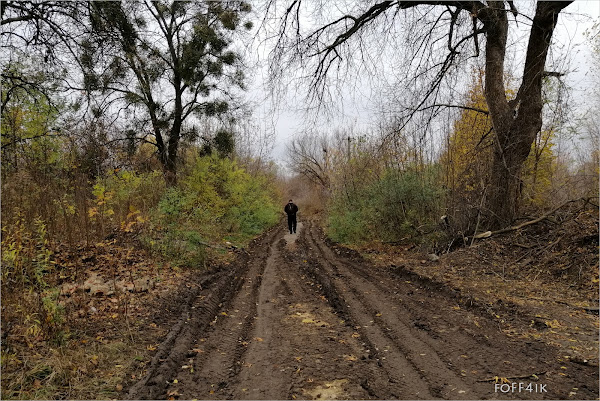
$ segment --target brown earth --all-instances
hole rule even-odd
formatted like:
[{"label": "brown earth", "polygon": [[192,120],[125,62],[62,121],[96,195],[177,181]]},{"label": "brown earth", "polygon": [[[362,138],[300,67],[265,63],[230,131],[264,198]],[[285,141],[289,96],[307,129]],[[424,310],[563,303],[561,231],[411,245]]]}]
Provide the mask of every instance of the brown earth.
[{"label": "brown earth", "polygon": [[[329,243],[314,221],[305,221],[296,235],[284,235],[284,227],[273,229],[254,241],[246,251],[239,252],[236,261],[226,268],[186,282],[185,291],[157,301],[156,310],[170,310],[168,315],[157,315],[154,320],[159,327],[168,324],[171,329],[147,366],[143,380],[126,384],[122,397],[132,399],[432,399],[598,399],[598,366],[560,360],[560,351],[537,338],[519,338],[507,335],[503,325],[483,304],[465,303],[461,296],[442,283],[415,273],[401,266],[382,268],[362,258],[358,253]],[[516,391],[505,393],[494,391],[503,381],[505,390],[514,382]],[[512,326],[527,325],[527,319],[511,319]],[[536,391],[518,390],[520,383]]]}]

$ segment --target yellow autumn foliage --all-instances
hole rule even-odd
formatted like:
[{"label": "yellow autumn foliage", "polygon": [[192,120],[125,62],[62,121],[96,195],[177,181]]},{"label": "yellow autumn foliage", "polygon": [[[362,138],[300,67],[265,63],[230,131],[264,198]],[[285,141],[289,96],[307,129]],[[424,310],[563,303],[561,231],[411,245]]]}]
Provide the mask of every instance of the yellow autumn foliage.
[{"label": "yellow autumn foliage", "polygon": [[523,199],[535,206],[542,206],[549,202],[553,186],[553,176],[556,169],[555,156],[553,151],[555,134],[551,131],[542,131],[538,135],[532,145],[530,153],[524,165],[522,173],[522,179],[524,184],[523,195]]},{"label": "yellow autumn foliage", "polygon": [[[445,172],[446,187],[449,189],[450,203],[475,206],[479,203],[485,187],[489,181],[494,152],[493,145],[494,135],[491,119],[487,114],[488,108],[485,98],[484,90],[483,73],[479,72],[475,74],[462,111],[453,125],[453,129],[447,140],[444,152],[440,160]],[[521,178],[523,182],[523,199],[527,202],[536,206],[541,206],[546,202],[551,193],[553,172],[555,168],[555,156],[553,152],[555,133],[551,131],[542,131],[538,135],[532,145],[530,153],[523,167]],[[514,96],[515,91],[509,88],[507,92],[508,97]]]},{"label": "yellow autumn foliage", "polygon": [[446,186],[449,190],[451,204],[473,204],[480,198],[491,169],[491,163],[493,159],[493,135],[491,118],[486,114],[488,109],[483,90],[483,74],[475,74],[463,109],[455,122],[451,133],[447,138],[445,149],[440,160],[445,172]]}]

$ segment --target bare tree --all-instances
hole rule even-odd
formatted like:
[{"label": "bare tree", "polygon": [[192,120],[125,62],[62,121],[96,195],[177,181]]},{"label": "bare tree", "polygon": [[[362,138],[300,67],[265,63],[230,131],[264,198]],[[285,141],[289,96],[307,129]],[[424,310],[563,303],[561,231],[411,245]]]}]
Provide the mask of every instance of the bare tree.
[{"label": "bare tree", "polygon": [[310,133],[306,133],[298,139],[293,140],[287,149],[287,153],[294,172],[305,177],[315,184],[325,189],[329,189],[330,182],[329,143],[327,136]]},{"label": "bare tree", "polygon": [[86,2],[47,2],[1,1],[0,6],[0,48],[3,52],[0,58],[2,86],[2,109],[4,110],[18,92],[24,92],[32,96],[42,96],[52,106],[56,106],[56,94],[65,89],[58,84],[65,77],[64,69],[71,62],[76,60],[77,47],[76,36],[81,32],[88,9]]},{"label": "bare tree", "polygon": [[[415,84],[427,88],[409,111],[406,121],[410,120],[415,112],[452,106],[436,102],[443,79],[454,67],[472,57],[479,57],[482,35],[485,40],[485,95],[495,134],[495,148],[490,185],[487,198],[488,222],[491,227],[508,226],[517,215],[521,189],[520,174],[533,142],[542,125],[542,78],[557,73],[545,71],[546,60],[559,13],[573,1],[538,1],[532,18],[519,13],[512,1],[404,1],[358,2],[348,11],[336,16],[320,1],[311,8],[301,0],[294,0],[280,13],[277,43],[271,55],[271,71],[274,76],[280,75],[292,66],[300,65],[310,69],[307,77],[310,81],[309,101],[323,102],[326,97],[331,78],[344,79],[346,67],[352,62],[363,62],[368,55],[380,51],[377,47],[400,45],[390,33],[395,29],[409,31],[416,50],[409,63],[418,65],[420,73],[412,77]],[[504,79],[509,27],[517,24],[517,17],[530,26],[530,32],[521,81],[516,96],[511,98],[507,93]],[[319,26],[305,30],[304,24],[314,18],[321,17]],[[367,38],[379,35],[388,43],[377,42],[375,47]],[[270,2],[269,7],[273,15],[277,13],[275,2]],[[308,10],[312,17],[307,19],[303,13]],[[444,54],[436,59],[435,54]],[[425,77],[430,77],[424,86]]]}]

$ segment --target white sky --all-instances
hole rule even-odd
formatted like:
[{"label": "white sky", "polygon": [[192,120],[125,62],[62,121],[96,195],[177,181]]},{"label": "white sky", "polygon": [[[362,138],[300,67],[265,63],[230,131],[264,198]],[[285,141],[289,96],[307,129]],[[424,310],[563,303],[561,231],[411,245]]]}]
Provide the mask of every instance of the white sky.
[{"label": "white sky", "polygon": [[[548,61],[548,69],[552,70],[553,60],[557,65],[556,70],[569,72],[564,79],[568,86],[572,88],[572,96],[578,108],[585,108],[586,93],[597,84],[588,73],[591,67],[590,58],[590,48],[585,39],[584,32],[600,19],[600,0],[577,0],[560,14],[559,21],[553,37],[553,45]],[[296,87],[290,89],[284,99],[275,100],[268,98],[264,88],[265,70],[260,70],[248,92],[250,100],[259,102],[260,106],[255,115],[263,129],[274,129],[276,137],[272,158],[285,168],[285,147],[293,138],[309,124],[303,112],[303,94],[306,88]],[[372,110],[374,100],[370,95],[372,88],[360,86],[362,89],[360,93],[350,89],[350,84],[348,88],[338,88],[344,93],[339,98],[341,111],[335,115],[321,121],[323,130],[330,132],[335,128],[352,126],[359,129],[368,127],[374,123],[377,117]],[[531,1],[515,1],[518,10],[533,6]],[[524,42],[522,46],[526,46],[527,36],[521,36]],[[565,65],[563,54],[569,54]],[[511,30],[515,26],[511,23]]]}]

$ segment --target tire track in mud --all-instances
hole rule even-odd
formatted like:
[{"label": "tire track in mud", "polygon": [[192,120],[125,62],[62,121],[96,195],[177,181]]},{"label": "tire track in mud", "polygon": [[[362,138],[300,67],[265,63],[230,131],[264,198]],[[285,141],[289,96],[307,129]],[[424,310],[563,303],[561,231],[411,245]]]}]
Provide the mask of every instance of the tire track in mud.
[{"label": "tire track in mud", "polygon": [[[203,334],[202,338],[196,339],[188,353],[187,368],[180,368],[175,382],[172,382],[166,395],[180,397],[188,399],[232,399],[239,385],[239,375],[244,369],[244,359],[247,354],[251,353],[258,338],[255,334],[255,325],[262,312],[260,305],[262,288],[269,279],[264,275],[271,254],[255,253],[259,256],[251,260],[247,269],[241,280],[243,284],[233,294],[228,304],[222,306],[221,311],[217,313],[208,330]],[[261,245],[272,248],[272,244],[283,230],[279,229]]]},{"label": "tire track in mud", "polygon": [[377,395],[369,387],[365,371],[371,370],[373,376],[377,369],[360,340],[354,337],[354,330],[346,326],[319,291],[318,284],[301,272],[298,254],[286,246],[285,240],[273,237],[267,256],[251,262],[239,292],[216,315],[216,319],[188,351],[188,357],[163,396],[177,398],[196,399],[286,399],[301,398],[318,399],[322,398],[369,399]]},{"label": "tire track in mud", "polygon": [[379,368],[369,356],[369,347],[345,321],[344,316],[331,307],[322,290],[322,284],[312,278],[306,271],[305,265],[308,261],[304,252],[293,252],[288,248],[281,250],[287,264],[279,265],[281,275],[290,291],[290,300],[301,301],[288,305],[290,312],[285,318],[284,326],[290,331],[295,330],[299,333],[289,339],[289,347],[295,351],[293,365],[296,370],[293,376],[291,390],[288,399],[299,398],[363,399],[386,398],[383,392],[376,393],[369,387],[369,379],[375,375]]},{"label": "tire track in mud", "polygon": [[[321,260],[331,265],[337,277],[342,279],[342,291],[349,293],[348,298],[352,298],[355,305],[360,305],[364,310],[359,319],[363,322],[369,322],[364,327],[368,337],[381,336],[384,342],[391,341],[397,352],[391,353],[392,358],[383,356],[383,352],[378,354],[381,359],[389,359],[383,364],[392,364],[393,355],[399,353],[421,380],[425,382],[427,389],[421,388],[415,395],[421,397],[425,391],[427,397],[458,398],[470,398],[476,395],[470,390],[474,383],[467,383],[460,377],[460,373],[452,369],[453,364],[439,354],[439,341],[428,333],[423,333],[415,327],[413,318],[407,315],[407,310],[402,301],[411,297],[389,296],[399,292],[391,290],[385,281],[366,273],[360,265],[337,257],[332,250],[319,241],[314,240],[316,233],[312,226],[309,235],[322,256]],[[406,378],[410,384],[410,392],[415,392],[417,388],[413,377]],[[465,341],[459,341],[464,345],[470,344]],[[340,273],[340,270],[345,270],[346,274]],[[421,329],[427,327],[420,323]],[[387,351],[391,351],[389,345]]]},{"label": "tire track in mud", "polygon": [[[249,344],[245,365],[241,371],[238,380],[237,391],[233,394],[235,399],[285,399],[289,391],[288,376],[282,360],[282,351],[286,349],[281,345],[281,339],[273,333],[279,330],[278,322],[281,314],[280,310],[281,297],[277,297],[281,287],[280,278],[276,273],[279,254],[277,249],[278,245],[283,239],[272,243],[269,249],[269,255],[264,266],[262,282],[258,293],[256,302],[257,308],[255,326],[252,340]],[[268,382],[264,383],[265,375]]]},{"label": "tire track in mud", "polygon": [[[493,384],[478,379],[494,376],[514,376],[516,372],[543,372],[554,370],[554,376],[543,381],[548,383],[548,393],[527,393],[527,399],[549,399],[569,398],[564,388],[582,386],[579,381],[558,376],[563,368],[556,360],[556,351],[539,342],[521,341],[508,338],[500,330],[497,322],[487,317],[488,311],[468,310],[459,307],[456,298],[447,296],[448,289],[434,291],[426,280],[402,280],[386,271],[368,270],[369,263],[359,257],[351,258],[340,256],[340,249],[333,249],[319,238],[321,231],[310,225],[305,236],[306,245],[317,251],[313,255],[317,267],[326,270],[321,276],[334,277],[334,298],[343,298],[347,304],[341,310],[349,310],[353,324],[361,325],[364,333],[378,350],[377,355],[388,374],[394,380],[393,367],[398,361],[390,361],[389,355],[382,353],[380,345],[385,343],[384,336],[393,343],[396,351],[402,355],[421,376],[433,398],[522,398],[520,393],[506,394],[495,393]],[[415,394],[402,394],[400,398],[416,398]],[[456,393],[460,385],[464,392]],[[374,330],[369,324],[380,328]]]},{"label": "tire track in mud", "polygon": [[[541,350],[536,344],[511,341],[500,332],[493,319],[458,307],[457,301],[439,288],[430,288],[426,282],[376,269],[361,257],[327,242],[312,221],[298,225],[298,235],[282,235],[283,227],[273,229],[256,240],[245,256],[231,266],[203,279],[197,289],[191,289],[181,316],[159,349],[145,378],[132,387],[129,398],[212,399],[417,399],[519,398],[519,394],[496,394],[492,383],[484,383],[479,379],[496,375],[505,376],[547,367],[545,360],[534,355]],[[557,391],[544,394],[528,394],[527,398],[566,398]]]},{"label": "tire track in mud", "polygon": [[363,349],[327,303],[318,290],[316,283],[300,273],[299,266],[302,262],[296,257],[293,244],[281,239],[271,245],[258,300],[258,312],[252,336],[263,340],[251,342],[233,394],[233,399],[284,399],[307,398],[343,398],[366,399],[370,397],[361,384],[353,365],[358,359],[354,354],[365,353]]},{"label": "tire track in mud", "polygon": [[[498,327],[497,322],[488,322],[489,311],[464,311],[458,312],[461,308],[458,301],[454,307],[454,315],[461,313],[465,314],[464,319],[471,328],[456,325],[456,320],[448,319],[449,314],[440,313],[440,310],[432,310],[429,305],[424,304],[437,301],[442,304],[455,300],[456,294],[447,295],[449,289],[443,288],[437,283],[431,283],[413,274],[407,277],[385,271],[367,270],[364,265],[348,258],[338,257],[346,265],[351,268],[351,273],[382,289],[391,302],[401,305],[392,308],[395,315],[405,326],[418,328],[411,333],[429,345],[436,344],[431,340],[440,340],[445,342],[443,349],[439,349],[438,353],[450,367],[454,366],[466,349],[476,350],[481,355],[486,355],[477,367],[482,372],[493,373],[491,366],[497,366],[507,359],[507,355],[499,359],[492,352],[495,335]],[[530,348],[522,350],[535,360],[539,351]],[[486,335],[476,332],[483,326],[486,330]],[[464,375],[465,369],[461,370],[455,366],[455,372]],[[437,299],[442,297],[438,292],[443,292],[444,302]],[[452,334],[449,342],[447,334]],[[461,348],[455,345],[462,344]],[[407,287],[404,283],[411,284]]]},{"label": "tire track in mud", "polygon": [[[202,354],[196,346],[200,342],[202,333],[208,331],[219,322],[218,311],[225,305],[229,304],[235,295],[243,293],[242,288],[247,287],[252,288],[250,292],[256,294],[261,275],[255,274],[256,280],[248,279],[248,272],[260,266],[266,257],[253,257],[253,251],[236,258],[233,268],[226,270],[222,269],[206,278],[189,295],[180,317],[161,344],[156,354],[152,360],[144,378],[133,385],[128,391],[128,399],[153,399],[166,398],[173,395],[169,386],[181,371],[181,366],[189,366],[188,371],[193,372],[194,359],[197,355]],[[271,229],[253,242],[254,248],[271,243],[281,230],[277,229]],[[241,325],[240,337],[244,338],[244,331],[249,331],[254,316],[251,310],[244,316],[244,321]],[[235,353],[242,354],[241,341],[236,341]],[[227,371],[235,369],[228,366]],[[218,385],[224,383],[219,380]]]},{"label": "tire track in mud", "polygon": [[[385,371],[395,395],[401,398],[429,399],[438,397],[447,398],[460,398],[473,397],[466,384],[456,377],[439,358],[434,350],[411,335],[408,327],[399,320],[382,324],[382,317],[390,312],[382,304],[382,299],[374,300],[359,292],[349,273],[340,271],[344,266],[336,260],[332,253],[318,242],[311,226],[307,231],[306,237],[310,248],[318,251],[317,260],[330,276],[335,277],[334,290],[343,296],[353,323],[372,345],[378,362]],[[365,288],[362,282],[359,288]],[[380,298],[382,294],[375,294]]]}]

